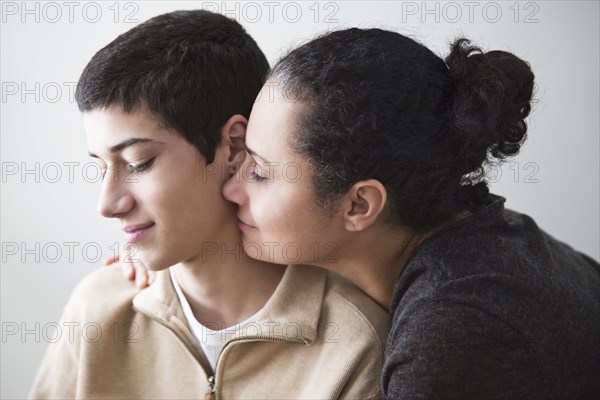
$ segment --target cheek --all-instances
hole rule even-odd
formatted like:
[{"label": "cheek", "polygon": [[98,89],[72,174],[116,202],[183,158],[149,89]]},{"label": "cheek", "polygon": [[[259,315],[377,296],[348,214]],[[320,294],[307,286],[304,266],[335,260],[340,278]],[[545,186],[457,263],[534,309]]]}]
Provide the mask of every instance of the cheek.
[{"label": "cheek", "polygon": [[203,178],[200,171],[190,171],[179,174],[162,174],[140,188],[146,205],[159,220],[170,226],[185,226],[189,227],[212,217],[217,218],[222,218],[221,214],[225,203],[221,196],[219,181],[210,177]]},{"label": "cheek", "polygon": [[254,203],[253,216],[260,232],[264,235],[268,235],[272,239],[296,241],[309,222],[306,217],[306,201],[301,200],[305,197],[300,193],[290,184],[279,187],[275,187],[268,191],[264,190],[260,198]]}]

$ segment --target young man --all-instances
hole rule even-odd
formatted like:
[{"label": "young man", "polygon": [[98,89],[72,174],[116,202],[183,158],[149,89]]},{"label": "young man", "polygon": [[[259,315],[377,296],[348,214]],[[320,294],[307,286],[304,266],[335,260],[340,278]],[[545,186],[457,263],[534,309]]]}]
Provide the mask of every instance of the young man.
[{"label": "young man", "polygon": [[[245,158],[244,138],[248,115],[269,68],[265,57],[252,39],[237,22],[213,13],[199,10],[174,12],[155,17],[116,38],[92,58],[81,76],[75,95],[83,115],[90,155],[99,161],[104,173],[98,208],[103,217],[118,218],[132,249],[128,256],[158,273],[154,284],[142,292],[122,278],[119,267],[100,269],[81,281],[65,308],[61,323],[73,327],[73,331],[51,344],[32,389],[33,398],[210,398],[279,399],[380,398],[379,383],[388,318],[387,313],[366,295],[337,276],[313,267],[278,266],[244,257],[237,224],[236,207],[221,197],[221,186]],[[273,251],[290,251],[293,258],[293,244],[272,244]]]}]

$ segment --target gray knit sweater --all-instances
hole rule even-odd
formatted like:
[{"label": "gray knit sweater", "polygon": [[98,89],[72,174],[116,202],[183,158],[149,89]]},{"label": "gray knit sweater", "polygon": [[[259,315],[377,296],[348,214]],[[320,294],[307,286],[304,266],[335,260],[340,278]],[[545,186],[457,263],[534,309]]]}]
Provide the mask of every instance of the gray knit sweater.
[{"label": "gray knit sweater", "polygon": [[504,198],[490,194],[489,203],[472,215],[438,232],[423,242],[413,254],[399,277],[390,311],[392,322],[383,374],[383,393],[387,399],[429,399],[440,398],[473,399],[557,399],[600,398],[600,267],[598,263],[542,231],[530,217],[505,209]]}]

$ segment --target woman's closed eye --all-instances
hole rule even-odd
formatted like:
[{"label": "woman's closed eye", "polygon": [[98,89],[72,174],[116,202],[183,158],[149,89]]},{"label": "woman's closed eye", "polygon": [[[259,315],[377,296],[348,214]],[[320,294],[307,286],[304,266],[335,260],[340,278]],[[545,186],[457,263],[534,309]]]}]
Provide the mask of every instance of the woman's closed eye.
[{"label": "woman's closed eye", "polygon": [[262,182],[268,180],[267,176],[262,175],[261,172],[256,163],[254,163],[253,167],[250,171],[249,175],[251,183],[252,182]]}]

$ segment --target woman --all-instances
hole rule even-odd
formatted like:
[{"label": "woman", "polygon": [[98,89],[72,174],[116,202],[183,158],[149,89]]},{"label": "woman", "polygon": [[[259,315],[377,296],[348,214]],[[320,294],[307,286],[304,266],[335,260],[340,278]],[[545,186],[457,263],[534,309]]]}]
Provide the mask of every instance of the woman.
[{"label": "woman", "polygon": [[264,247],[259,254],[275,263],[289,263],[279,251],[266,251],[275,244],[293,244],[298,250],[294,263],[322,266],[347,277],[389,311],[392,321],[383,374],[383,391],[388,399],[448,397],[463,398],[598,398],[600,378],[600,280],[598,263],[542,231],[530,217],[503,208],[505,199],[489,193],[483,167],[517,154],[526,137],[526,118],[530,111],[535,78],[528,64],[510,53],[499,51],[483,52],[464,39],[455,41],[445,62],[422,45],[399,34],[376,29],[350,29],[324,35],[290,52],[272,68],[266,87],[272,95],[259,96],[252,110],[246,140],[249,155],[235,177],[224,185],[224,197],[240,205],[238,216],[246,248]]}]

